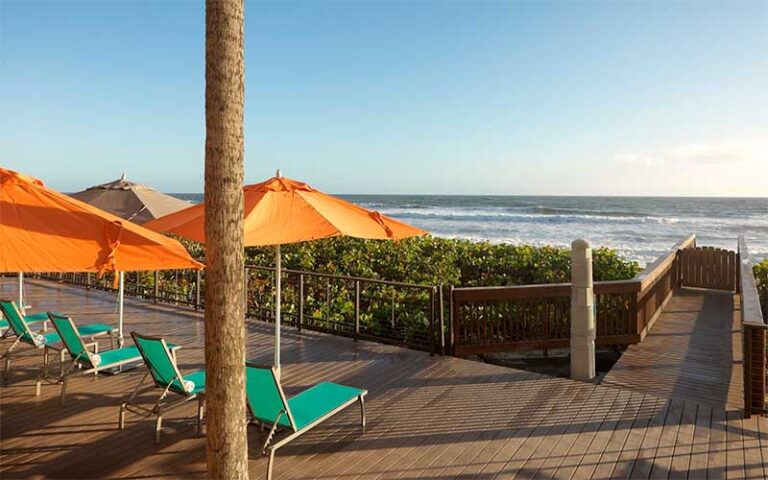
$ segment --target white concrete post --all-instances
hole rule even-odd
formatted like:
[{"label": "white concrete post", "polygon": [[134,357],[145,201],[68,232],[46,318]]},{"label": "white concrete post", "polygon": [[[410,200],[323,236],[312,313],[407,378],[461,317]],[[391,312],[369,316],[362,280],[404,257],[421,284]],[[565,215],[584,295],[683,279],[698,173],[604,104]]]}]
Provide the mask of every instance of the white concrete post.
[{"label": "white concrete post", "polygon": [[571,378],[584,381],[592,381],[596,375],[595,366],[595,345],[596,329],[594,313],[593,279],[592,270],[592,254],[591,247],[588,241],[581,239],[572,241],[572,260],[571,299],[570,360]]}]

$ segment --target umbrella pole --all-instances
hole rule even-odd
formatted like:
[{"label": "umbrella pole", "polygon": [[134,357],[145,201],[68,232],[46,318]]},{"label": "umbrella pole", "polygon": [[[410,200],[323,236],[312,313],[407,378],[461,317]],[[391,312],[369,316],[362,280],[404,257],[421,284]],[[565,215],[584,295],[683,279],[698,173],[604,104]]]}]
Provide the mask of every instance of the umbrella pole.
[{"label": "umbrella pole", "polygon": [[118,294],[118,346],[121,347],[124,345],[123,324],[123,315],[124,293],[124,272],[118,272],[119,277]]},{"label": "umbrella pole", "polygon": [[19,272],[18,275],[18,307],[23,314],[25,306],[24,304],[24,300],[23,287],[24,289],[23,280],[24,275],[23,272]]},{"label": "umbrella pole", "polygon": [[281,326],[281,249],[279,243],[276,247],[276,255],[275,260],[276,264],[275,273],[275,289],[276,293],[275,308],[275,339],[274,364],[276,371],[276,375],[279,381],[281,370],[280,360]]}]

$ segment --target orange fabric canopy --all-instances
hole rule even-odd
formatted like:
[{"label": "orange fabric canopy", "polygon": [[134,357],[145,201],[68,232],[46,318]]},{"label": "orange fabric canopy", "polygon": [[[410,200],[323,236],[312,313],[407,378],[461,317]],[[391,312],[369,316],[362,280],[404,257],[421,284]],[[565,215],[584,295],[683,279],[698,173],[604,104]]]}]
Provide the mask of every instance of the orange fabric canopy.
[{"label": "orange fabric canopy", "polygon": [[81,272],[130,271],[179,268],[202,268],[202,264],[196,262],[179,242],[120,218],[46,187],[40,180],[9,170],[0,168],[0,272]]},{"label": "orange fabric canopy", "polygon": [[[261,183],[244,187],[244,225],[246,246],[259,246],[288,244],[336,236],[347,236],[371,239],[399,239],[428,234],[425,231],[316,190],[305,183],[278,176]],[[199,204],[149,222],[144,226],[157,231],[174,233],[204,243],[204,204]]]}]

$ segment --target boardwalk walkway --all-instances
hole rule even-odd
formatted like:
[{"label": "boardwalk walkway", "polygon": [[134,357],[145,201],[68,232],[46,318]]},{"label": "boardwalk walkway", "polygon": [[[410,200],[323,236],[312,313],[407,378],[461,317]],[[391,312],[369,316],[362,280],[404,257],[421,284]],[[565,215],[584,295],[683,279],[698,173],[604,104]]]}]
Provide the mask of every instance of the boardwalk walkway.
[{"label": "boardwalk walkway", "polygon": [[[468,478],[765,478],[768,455],[768,421],[756,416],[744,421],[738,411],[676,397],[668,398],[625,388],[582,383],[450,357],[432,357],[420,352],[308,332],[285,331],[283,376],[290,394],[324,379],[369,388],[367,433],[360,433],[354,409],[341,414],[279,451],[275,467],[276,479]],[[41,355],[31,352],[20,358],[0,389],[0,477],[95,478],[205,477],[205,441],[194,437],[193,423],[180,418],[194,415],[194,406],[173,413],[159,447],[152,443],[153,422],[131,416],[126,431],[117,430],[117,406],[122,396],[137,382],[141,372],[133,371],[114,377],[78,377],[71,382],[69,405],[57,407],[57,386],[46,387],[40,397],[32,396]],[[202,366],[203,325],[196,313],[129,300],[126,319],[130,330],[163,335],[185,347],[178,353],[182,372]],[[103,292],[85,291],[42,282],[29,282],[29,300],[36,308],[70,312],[78,322],[114,321],[114,297]],[[248,358],[269,362],[273,337],[269,324],[248,323]],[[249,431],[251,477],[262,479],[267,461],[258,454],[263,435],[254,427]],[[7,281],[1,296],[13,297],[12,286]]]},{"label": "boardwalk walkway", "polygon": [[649,334],[641,343],[630,346],[606,376],[602,383],[656,396],[685,401],[692,401],[727,410],[737,410],[743,408],[743,373],[741,367],[741,335],[737,311],[738,305],[732,293],[695,289],[681,289],[676,292]]}]

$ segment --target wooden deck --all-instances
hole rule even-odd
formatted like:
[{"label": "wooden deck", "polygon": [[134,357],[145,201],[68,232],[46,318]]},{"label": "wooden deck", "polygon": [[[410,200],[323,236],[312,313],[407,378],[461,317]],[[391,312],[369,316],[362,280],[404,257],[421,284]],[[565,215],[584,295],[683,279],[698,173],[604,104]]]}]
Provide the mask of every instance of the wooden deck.
[{"label": "wooden deck", "polygon": [[[295,479],[336,478],[658,478],[765,478],[768,474],[768,421],[757,416],[744,421],[738,411],[676,396],[667,398],[631,389],[583,383],[449,357],[432,357],[420,352],[308,332],[284,332],[284,383],[291,393],[324,379],[369,388],[367,433],[360,433],[356,409],[348,410],[277,452],[275,478]],[[117,430],[118,402],[137,383],[140,372],[130,372],[114,377],[77,377],[71,383],[69,405],[57,407],[57,386],[47,386],[40,397],[32,396],[41,355],[29,353],[20,358],[0,389],[0,477],[101,478],[205,477],[205,441],[194,437],[192,418],[194,406],[178,411],[169,419],[160,446],[152,444],[153,422],[131,416],[126,430]],[[202,321],[197,314],[132,300],[127,302],[127,329],[163,335],[185,347],[178,353],[182,371],[202,367]],[[28,298],[35,308],[70,312],[78,322],[114,321],[114,298],[107,294],[29,281]],[[268,362],[271,357],[271,326],[250,322],[248,358]],[[252,478],[263,478],[267,461],[258,454],[264,436],[254,427],[250,432]],[[7,281],[1,296],[13,297],[13,286]]]},{"label": "wooden deck", "polygon": [[603,380],[603,385],[610,385],[667,398],[695,402],[727,410],[738,410],[743,408],[743,372],[741,366],[741,333],[737,311],[738,303],[732,293],[697,289],[682,289],[677,291],[646,338],[640,343],[629,347]]}]

